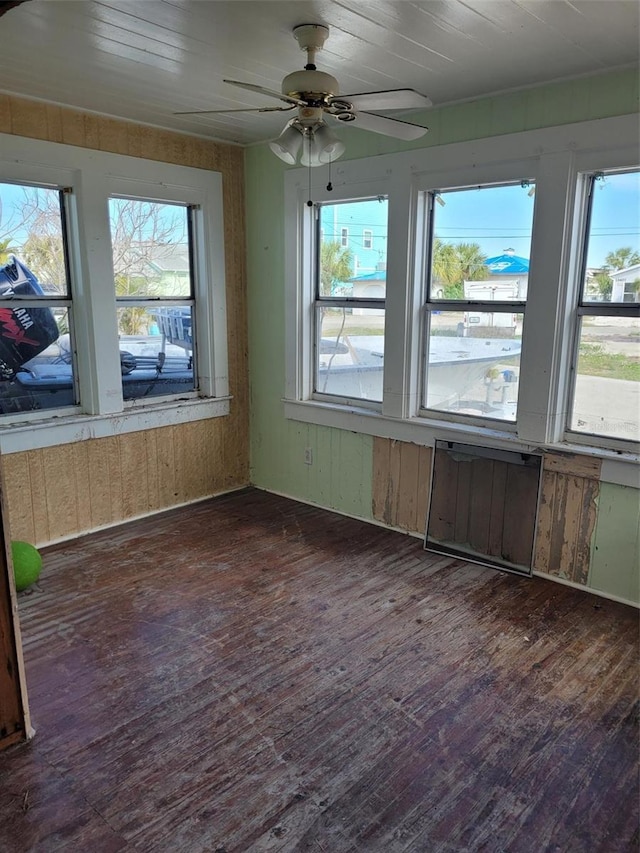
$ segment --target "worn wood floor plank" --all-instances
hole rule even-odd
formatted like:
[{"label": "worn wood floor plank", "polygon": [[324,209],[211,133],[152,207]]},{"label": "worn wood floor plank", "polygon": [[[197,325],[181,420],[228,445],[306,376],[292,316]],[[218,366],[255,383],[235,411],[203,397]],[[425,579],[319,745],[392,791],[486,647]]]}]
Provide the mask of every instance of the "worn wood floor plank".
[{"label": "worn wood floor plank", "polygon": [[521,853],[536,851],[627,853],[638,848],[638,612],[538,578],[522,578],[423,551],[421,541],[252,489],[50,547],[38,586],[19,596],[27,675],[36,739],[0,756],[0,852],[59,851],[219,853],[307,851],[334,853]]}]

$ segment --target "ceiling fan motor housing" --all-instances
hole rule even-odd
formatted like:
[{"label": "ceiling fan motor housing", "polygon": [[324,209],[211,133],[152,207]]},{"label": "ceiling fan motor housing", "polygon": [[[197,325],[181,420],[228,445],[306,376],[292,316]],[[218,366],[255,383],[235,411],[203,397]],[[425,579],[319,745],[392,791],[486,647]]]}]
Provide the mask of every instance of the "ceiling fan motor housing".
[{"label": "ceiling fan motor housing", "polygon": [[311,102],[326,102],[327,98],[339,95],[339,87],[338,82],[331,74],[315,70],[300,70],[287,75],[282,82],[282,94],[291,97],[296,97]]}]

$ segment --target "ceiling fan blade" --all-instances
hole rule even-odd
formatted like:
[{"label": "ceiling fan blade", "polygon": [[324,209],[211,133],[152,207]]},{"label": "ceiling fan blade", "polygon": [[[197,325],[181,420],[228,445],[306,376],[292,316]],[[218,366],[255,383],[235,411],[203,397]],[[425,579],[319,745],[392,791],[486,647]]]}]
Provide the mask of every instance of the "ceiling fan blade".
[{"label": "ceiling fan blade", "polygon": [[399,120],[381,116],[365,112],[356,112],[353,125],[362,129],[389,136],[400,140],[409,141],[417,139],[424,135],[428,131],[427,127],[422,126]]},{"label": "ceiling fan blade", "polygon": [[432,106],[432,101],[426,96],[412,89],[398,89],[396,90],[387,90],[378,92],[364,93],[337,96],[337,100],[350,102],[356,110],[366,110],[373,111],[428,108]]},{"label": "ceiling fan blade", "polygon": [[218,114],[234,113],[253,112],[260,112],[283,111],[287,112],[295,108],[296,104],[291,104],[287,106],[277,107],[249,108],[223,109],[221,110],[209,110],[187,111],[174,112],[173,115],[180,116]]},{"label": "ceiling fan blade", "polygon": [[288,103],[300,106],[306,106],[306,102],[268,89],[258,85],[226,79],[224,79],[223,82],[254,92],[278,99]]}]

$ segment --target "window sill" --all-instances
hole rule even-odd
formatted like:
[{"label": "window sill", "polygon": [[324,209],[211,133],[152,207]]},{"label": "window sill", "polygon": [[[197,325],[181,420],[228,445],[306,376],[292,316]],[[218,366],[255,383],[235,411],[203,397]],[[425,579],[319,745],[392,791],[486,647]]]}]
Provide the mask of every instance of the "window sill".
[{"label": "window sill", "polygon": [[0,425],[0,453],[7,454],[77,442],[89,439],[100,438],[229,415],[231,397],[220,397],[174,401],[129,408],[116,414],[96,415],[77,414],[52,417],[45,420]]},{"label": "window sill", "polygon": [[550,444],[542,447],[525,443],[509,432],[457,423],[432,420],[421,418],[395,419],[367,409],[312,401],[294,401],[284,399],[285,418],[306,423],[342,429],[373,436],[415,443],[421,445],[432,446],[436,439],[463,441],[477,444],[480,440],[485,447],[523,452],[539,452],[545,450],[586,455],[602,459],[601,481],[640,489],[639,456],[629,453],[620,453],[607,449],[567,443]]}]

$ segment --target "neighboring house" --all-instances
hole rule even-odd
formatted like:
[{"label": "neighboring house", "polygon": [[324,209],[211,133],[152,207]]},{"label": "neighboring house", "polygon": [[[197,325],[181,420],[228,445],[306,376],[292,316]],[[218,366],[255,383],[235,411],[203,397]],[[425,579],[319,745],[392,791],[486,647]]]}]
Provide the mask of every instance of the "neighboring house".
[{"label": "neighboring house", "polygon": [[[514,249],[505,249],[501,255],[489,258],[484,262],[489,271],[489,276],[479,283],[483,292],[475,297],[473,293],[464,292],[469,298],[487,299],[485,292],[488,282],[499,282],[500,292],[509,292],[509,298],[526,299],[528,284],[529,260],[523,257],[515,255]],[[359,274],[348,280],[354,285],[353,295],[362,298],[384,297],[386,289],[386,267],[379,263],[375,271],[371,273]]]},{"label": "neighboring house", "polygon": [[527,258],[516,255],[514,249],[508,248],[503,251],[503,254],[489,258],[484,262],[489,271],[489,276],[485,281],[493,281],[512,284],[515,290],[514,296],[522,300],[526,300],[528,285],[529,262]]},{"label": "neighboring house", "polygon": [[[386,290],[386,264],[383,262],[379,262],[378,267],[374,272],[356,276],[349,280],[353,285],[353,296],[360,298],[385,298]],[[353,308],[353,314],[362,314],[366,310],[366,314],[384,314],[384,310],[372,309],[363,309]]]},{"label": "neighboring house", "polygon": [[380,268],[373,272],[360,275],[354,277],[349,280],[353,285],[353,296],[361,298],[384,298],[386,287],[386,266],[381,263]]},{"label": "neighboring house", "polygon": [[613,285],[611,295],[611,302],[635,302],[639,300],[638,289],[640,285],[640,264],[636,264],[627,268],[608,272],[609,277],[613,280]]},{"label": "neighboring house", "polygon": [[381,268],[386,268],[387,243],[387,227],[388,205],[384,198],[379,205],[372,205],[370,200],[326,205],[321,206],[321,238],[323,242],[337,241],[342,248],[350,250],[353,260],[353,273],[354,277],[376,272]]},{"label": "neighboring house", "polygon": [[132,268],[156,284],[160,294],[189,294],[190,286],[189,280],[190,270],[189,250],[186,242],[166,245],[144,244],[137,247],[132,245],[131,252],[139,256],[132,263]]}]

